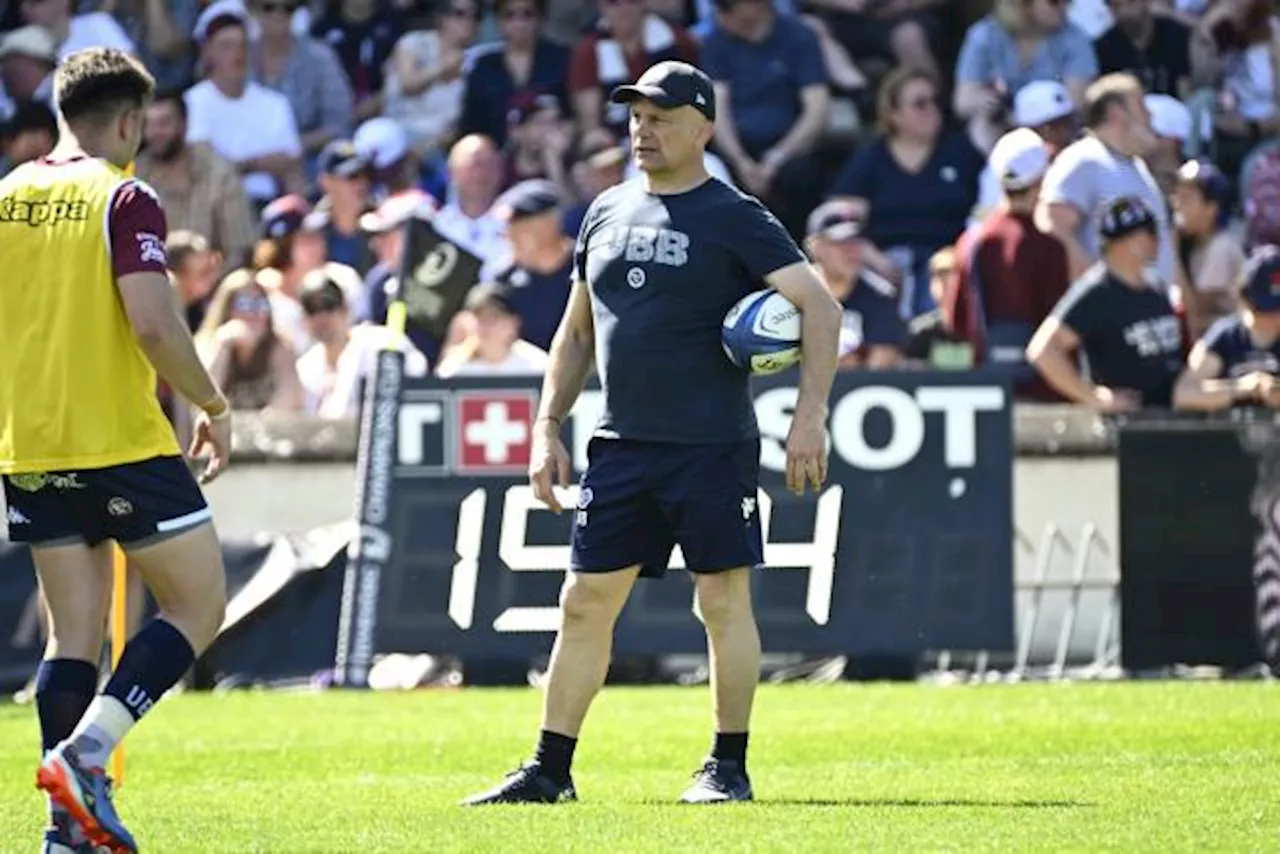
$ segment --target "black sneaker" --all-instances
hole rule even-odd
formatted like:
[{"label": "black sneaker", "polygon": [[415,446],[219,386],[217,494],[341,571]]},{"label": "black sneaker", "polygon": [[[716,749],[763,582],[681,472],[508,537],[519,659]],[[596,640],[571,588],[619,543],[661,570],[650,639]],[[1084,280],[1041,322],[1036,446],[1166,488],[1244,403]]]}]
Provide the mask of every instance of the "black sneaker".
[{"label": "black sneaker", "polygon": [[700,770],[694,773],[694,783],[681,795],[680,803],[703,804],[753,800],[752,786],[743,765],[736,761],[708,758]]},{"label": "black sneaker", "polygon": [[542,773],[541,764],[530,761],[509,774],[502,783],[491,789],[473,796],[461,802],[463,806],[490,804],[533,803],[553,803],[577,800],[576,792],[571,778],[562,784]]}]

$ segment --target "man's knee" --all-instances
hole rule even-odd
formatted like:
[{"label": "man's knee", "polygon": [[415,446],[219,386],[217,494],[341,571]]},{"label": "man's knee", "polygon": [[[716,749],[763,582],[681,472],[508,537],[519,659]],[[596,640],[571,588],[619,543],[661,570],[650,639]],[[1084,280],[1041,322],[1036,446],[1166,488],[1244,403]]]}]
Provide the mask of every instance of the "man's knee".
[{"label": "man's knee", "polygon": [[751,619],[750,578],[750,569],[742,568],[723,572],[702,574],[696,577],[695,611],[698,617],[709,630],[714,631],[731,624],[737,619]]},{"label": "man's knee", "polygon": [[215,637],[225,618],[226,600],[226,583],[220,545],[212,525],[203,524],[169,539],[126,550],[131,564],[138,569],[163,615],[183,631],[199,652]]},{"label": "man's knee", "polygon": [[585,629],[595,629],[611,627],[621,609],[631,585],[634,581],[639,568],[629,568],[618,572],[602,573],[571,572],[567,577],[560,594],[560,607],[563,627]]}]

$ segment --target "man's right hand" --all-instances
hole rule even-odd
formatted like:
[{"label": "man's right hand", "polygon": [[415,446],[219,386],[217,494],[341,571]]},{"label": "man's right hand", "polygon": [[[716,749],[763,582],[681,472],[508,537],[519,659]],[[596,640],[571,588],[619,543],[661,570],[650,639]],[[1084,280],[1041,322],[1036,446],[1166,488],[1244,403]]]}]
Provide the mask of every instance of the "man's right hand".
[{"label": "man's right hand", "polygon": [[231,409],[224,399],[220,405],[213,407],[215,414],[211,415],[208,410],[200,410],[195,417],[193,425],[193,439],[187,455],[194,458],[208,455],[209,461],[198,479],[201,484],[209,483],[217,477],[229,462],[231,446]]},{"label": "man's right hand", "polygon": [[554,485],[568,488],[571,470],[569,454],[560,438],[560,422],[545,418],[538,421],[531,451],[529,478],[535,497],[544,503],[555,513],[561,513],[563,509],[554,492]]},{"label": "man's right hand", "polygon": [[1094,406],[1102,412],[1112,413],[1131,412],[1141,408],[1141,397],[1136,393],[1127,389],[1115,389],[1099,386],[1094,389]]}]

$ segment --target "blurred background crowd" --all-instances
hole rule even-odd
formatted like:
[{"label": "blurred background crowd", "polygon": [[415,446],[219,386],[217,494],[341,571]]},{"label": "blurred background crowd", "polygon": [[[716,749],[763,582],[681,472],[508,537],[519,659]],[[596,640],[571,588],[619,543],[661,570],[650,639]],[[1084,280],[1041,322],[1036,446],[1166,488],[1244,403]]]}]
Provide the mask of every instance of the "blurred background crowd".
[{"label": "blurred background crowd", "polygon": [[[919,365],[961,370],[987,362],[1016,361],[1022,399],[1120,406],[1067,388],[1025,350],[1047,317],[1074,332],[1064,338],[1105,375],[1108,343],[1162,357],[1125,307],[1079,310],[1067,289],[1097,261],[1135,264],[1181,325],[1177,371],[1194,341],[1244,304],[1255,344],[1269,353],[1268,308],[1240,291],[1247,252],[1280,239],[1280,33],[1271,0],[882,0],[252,0],[0,0],[0,172],[46,154],[56,141],[50,77],[61,56],[94,45],[134,51],[154,73],[162,93],[149,108],[137,174],[157,189],[168,215],[171,276],[206,358],[237,408],[344,417],[357,411],[360,383],[383,341],[388,282],[400,273],[407,221],[418,218],[479,261],[474,283],[444,335],[411,326],[410,371],[443,375],[538,374],[567,295],[576,229],[591,198],[630,175],[626,110],[608,102],[607,92],[663,58],[694,61],[715,79],[720,107],[709,171],[767,202],[809,254],[846,312],[841,365],[849,370]],[[1126,376],[1122,363],[1110,371],[1113,385],[1136,386],[1126,405],[1169,405],[1173,380]]]}]

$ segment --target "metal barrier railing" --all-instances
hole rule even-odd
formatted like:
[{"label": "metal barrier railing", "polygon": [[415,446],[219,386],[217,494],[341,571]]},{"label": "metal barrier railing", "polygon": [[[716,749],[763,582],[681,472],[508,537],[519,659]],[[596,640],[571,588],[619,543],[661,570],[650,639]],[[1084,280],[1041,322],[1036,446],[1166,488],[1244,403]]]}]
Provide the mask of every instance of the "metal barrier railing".
[{"label": "metal barrier railing", "polygon": [[[1119,660],[1119,574],[1112,546],[1093,523],[1084,523],[1075,542],[1056,523],[1048,523],[1037,544],[1023,531],[1015,531],[1015,548],[1034,557],[1034,566],[1031,579],[1015,578],[1015,595],[1029,593],[1029,599],[1020,616],[1016,649],[1008,671],[1001,673],[992,671],[990,652],[985,650],[973,652],[970,670],[973,681],[1020,681],[1029,679],[1098,678],[1117,667]],[[1105,591],[1106,599],[1092,644],[1092,660],[1082,667],[1069,669],[1068,665],[1080,618],[1082,599],[1085,592]],[[1051,602],[1062,607],[1057,636],[1051,656],[1033,662],[1037,631],[1051,610],[1047,605]],[[943,650],[937,654],[936,667],[939,672],[952,671],[960,655],[950,650]],[[1070,559],[1070,568],[1067,577],[1050,577],[1059,556]],[[1066,602],[1057,598],[1065,594]]]}]

